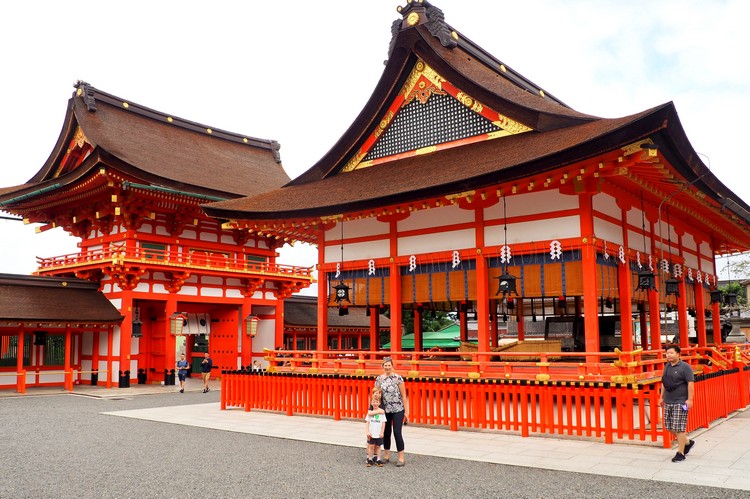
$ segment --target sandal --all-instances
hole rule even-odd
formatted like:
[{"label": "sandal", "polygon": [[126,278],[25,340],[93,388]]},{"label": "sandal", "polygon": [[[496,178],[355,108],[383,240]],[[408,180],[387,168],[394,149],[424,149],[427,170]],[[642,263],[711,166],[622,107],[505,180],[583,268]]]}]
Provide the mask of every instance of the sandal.
[{"label": "sandal", "polygon": [[396,467],[403,467],[405,464],[405,462],[403,461],[397,461],[396,463]]}]

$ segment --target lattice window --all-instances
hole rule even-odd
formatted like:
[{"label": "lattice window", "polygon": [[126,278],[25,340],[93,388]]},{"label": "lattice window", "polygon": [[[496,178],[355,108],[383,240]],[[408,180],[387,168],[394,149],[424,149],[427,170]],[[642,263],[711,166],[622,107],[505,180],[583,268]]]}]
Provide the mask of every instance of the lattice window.
[{"label": "lattice window", "polygon": [[390,126],[365,157],[364,161],[385,157],[434,145],[462,139],[501,130],[491,121],[468,108],[450,95],[433,94],[424,105],[417,98],[402,108]]}]

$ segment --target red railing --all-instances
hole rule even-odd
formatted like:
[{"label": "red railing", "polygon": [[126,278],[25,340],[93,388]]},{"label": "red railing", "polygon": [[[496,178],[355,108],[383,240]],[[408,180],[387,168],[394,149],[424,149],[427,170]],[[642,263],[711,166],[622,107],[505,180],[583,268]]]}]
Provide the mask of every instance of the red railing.
[{"label": "red railing", "polygon": [[98,265],[105,261],[116,263],[146,263],[157,266],[198,268],[239,273],[256,273],[275,276],[312,279],[312,268],[261,262],[247,261],[244,254],[237,253],[233,258],[224,254],[199,251],[185,252],[138,248],[110,247],[79,253],[45,258],[37,257],[38,272],[58,270]]},{"label": "red railing", "polygon": [[[413,423],[452,429],[471,428],[517,432],[523,436],[546,434],[599,438],[608,443],[619,441],[659,442],[668,448],[672,437],[661,428],[659,400],[660,377],[664,361],[659,352],[640,352],[618,353],[618,359],[605,368],[599,363],[577,363],[575,373],[584,372],[583,379],[569,380],[571,373],[548,362],[474,362],[437,360],[442,369],[451,362],[465,364],[431,375],[411,371],[405,376],[410,408],[409,418]],[[241,371],[224,372],[222,378],[221,406],[273,411],[291,415],[298,414],[327,416],[335,419],[363,417],[383,354],[393,355],[400,372],[416,365],[412,354],[387,352],[360,352],[352,357],[336,352],[269,352],[270,372],[256,373]],[[702,349],[686,349],[683,358],[692,364],[697,372],[695,388],[695,406],[688,419],[688,431],[707,426],[712,422],[750,404],[750,366],[733,347]],[[556,352],[547,355],[564,357]]]}]

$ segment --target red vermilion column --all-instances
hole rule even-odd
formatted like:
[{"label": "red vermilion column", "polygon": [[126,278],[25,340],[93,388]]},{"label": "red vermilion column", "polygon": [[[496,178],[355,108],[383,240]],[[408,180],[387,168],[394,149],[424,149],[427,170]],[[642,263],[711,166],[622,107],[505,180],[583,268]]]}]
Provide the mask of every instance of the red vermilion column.
[{"label": "red vermilion column", "polygon": [[[596,249],[594,244],[593,207],[593,195],[589,193],[579,194],[580,220],[580,229],[582,237],[582,263],[583,285],[583,305],[585,352],[600,352],[598,323],[596,265]],[[589,360],[596,361],[596,357]]]},{"label": "red vermilion column", "polygon": [[[613,257],[617,259],[618,269],[618,280],[620,307],[622,350],[633,350],[633,332],[632,309],[633,290],[632,281],[632,274],[630,268],[629,260],[626,257],[626,263],[620,262],[618,256]],[[627,248],[629,244],[628,233],[627,214],[629,210],[623,204],[621,211],[623,248]],[[647,346],[643,342],[644,335],[641,334],[642,343],[641,347],[646,350]]]},{"label": "red vermilion column", "polygon": [[467,312],[462,308],[464,307],[459,307],[458,317],[459,319],[459,335],[460,341],[464,341],[464,342],[468,341],[468,321]]},{"label": "red vermilion column", "polygon": [[111,388],[112,383],[114,375],[113,370],[113,354],[114,344],[113,346],[114,338],[114,326],[110,326],[108,329],[107,340],[107,370],[106,387]]},{"label": "red vermilion column", "polygon": [[694,282],[694,289],[696,308],[696,323],[698,344],[701,348],[707,346],[706,324],[705,315],[705,298],[702,283]]},{"label": "red vermilion column", "polygon": [[[380,327],[379,312],[379,307],[370,307],[370,328],[369,332],[370,336],[370,351],[374,352],[380,350],[379,339],[379,331]],[[373,360],[376,356],[372,353],[371,357]]]},{"label": "red vermilion column", "polygon": [[[93,333],[92,344],[92,369],[97,375],[97,386],[98,384],[99,358],[101,329],[97,328]],[[93,372],[91,376],[93,377]]]},{"label": "red vermilion column", "polygon": [[252,352],[253,346],[252,337],[246,333],[246,327],[245,320],[252,312],[252,306],[250,298],[245,298],[240,308],[240,322],[238,330],[241,338],[241,352],[240,354],[242,366],[247,366],[252,364]]},{"label": "red vermilion column", "polygon": [[[281,300],[277,300],[275,308],[275,345],[277,346],[281,345],[284,346],[284,303],[283,299],[279,299]],[[292,344],[292,349],[296,349],[296,344]]]},{"label": "red vermilion column", "polygon": [[[170,318],[174,313],[178,312],[177,294],[173,293],[169,293],[167,297],[165,310],[166,314],[166,318],[165,325],[166,329],[164,346],[165,350],[164,355],[164,367],[168,372],[176,368],[176,350],[177,340],[176,336],[171,333],[171,324]],[[211,348],[212,343],[209,335],[209,351]]]},{"label": "red vermilion column", "polygon": [[649,321],[651,336],[651,349],[661,349],[661,340],[660,323],[661,319],[660,312],[659,291],[651,290],[648,291],[649,311]]},{"label": "red vermilion column", "polygon": [[686,292],[686,287],[684,279],[679,281],[678,287],[679,295],[677,299],[678,316],[680,343],[681,348],[686,348],[689,346],[688,331],[688,322]]},{"label": "red vermilion column", "polygon": [[414,319],[413,317],[414,325],[414,333],[413,337],[414,345],[414,351],[419,352],[424,350],[423,345],[423,327],[422,318],[423,314],[422,311],[417,308],[414,308]]},{"label": "red vermilion column", "polygon": [[648,332],[648,322],[646,313],[645,308],[647,303],[640,301],[639,317],[641,333],[641,340],[642,346],[644,350],[649,349],[659,349],[661,345],[649,345]]},{"label": "red vermilion column", "polygon": [[[17,374],[22,372],[24,367],[23,363],[24,357],[24,339],[25,329],[22,323],[19,328],[17,344]],[[17,379],[17,384],[16,391],[19,393],[26,393],[22,385],[22,375],[18,374]],[[23,379],[23,383],[25,384],[25,379]]]},{"label": "red vermilion column", "polygon": [[65,390],[72,391],[73,387],[72,385],[71,358],[72,341],[71,340],[71,329],[68,324],[65,331],[65,344],[64,367],[65,372],[64,379],[65,380],[64,385]]},{"label": "red vermilion column", "polygon": [[[120,326],[120,344],[119,369],[125,376],[125,371],[130,371],[132,337],[132,304],[133,306],[132,290],[127,290],[123,289],[121,293],[121,312],[125,317]],[[132,376],[132,372],[129,374]]]},{"label": "red vermilion column", "polygon": [[326,238],[325,231],[321,229],[317,233],[318,251],[318,291],[317,314],[317,328],[316,350],[321,351],[328,350],[328,311],[329,281],[327,273],[323,271],[326,260],[326,255],[327,249],[325,245]]},{"label": "red vermilion column", "polygon": [[[490,348],[490,332],[489,309],[489,294],[488,267],[486,258],[478,251],[476,261],[476,289],[477,303],[476,307],[478,334],[478,347],[479,351],[489,352]],[[479,359],[482,362],[490,360],[486,355]]]},{"label": "red vermilion column", "polygon": [[402,351],[402,283],[399,264],[397,264],[398,250],[398,231],[397,222],[390,222],[390,289],[390,329],[391,351]]}]

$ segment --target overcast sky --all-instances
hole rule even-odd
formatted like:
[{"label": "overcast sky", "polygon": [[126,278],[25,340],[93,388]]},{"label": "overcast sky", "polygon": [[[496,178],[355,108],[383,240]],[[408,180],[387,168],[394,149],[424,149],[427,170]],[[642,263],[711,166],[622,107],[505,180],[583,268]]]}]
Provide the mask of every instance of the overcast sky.
[{"label": "overcast sky", "polygon": [[[382,72],[397,6],[407,4],[391,0],[349,1],[337,0],[256,2],[154,1],[63,2],[47,0],[4,2],[0,8],[0,90],[4,101],[0,123],[0,186],[22,185],[40,169],[58,139],[72,86],[79,78],[106,92],[155,109],[216,128],[281,142],[282,164],[293,179],[320,158],[344,132],[367,101]],[[709,0],[642,1],[568,0],[502,1],[434,0],[452,27],[542,88],[578,111],[609,118],[628,115],[673,100],[690,141],[715,174],[743,200],[750,202],[746,126],[750,112],[750,29],[750,2]],[[76,252],[76,239],[57,229],[36,235],[33,227],[0,219],[0,272],[29,274],[36,269],[36,256],[53,256]],[[283,253],[284,261],[313,266],[314,252],[297,250]]]}]

